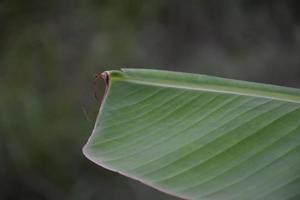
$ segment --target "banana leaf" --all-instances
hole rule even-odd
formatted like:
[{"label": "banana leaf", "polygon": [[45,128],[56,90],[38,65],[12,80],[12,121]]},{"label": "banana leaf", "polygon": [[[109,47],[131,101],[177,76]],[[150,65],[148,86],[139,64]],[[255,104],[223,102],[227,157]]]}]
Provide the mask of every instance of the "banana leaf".
[{"label": "banana leaf", "polygon": [[158,70],[136,69],[122,69],[103,72],[102,74],[107,86],[92,134],[83,150],[84,155],[90,160],[103,167],[140,181],[159,190],[184,199],[219,200],[269,200],[300,199],[300,89],[226,79],[203,75]]}]

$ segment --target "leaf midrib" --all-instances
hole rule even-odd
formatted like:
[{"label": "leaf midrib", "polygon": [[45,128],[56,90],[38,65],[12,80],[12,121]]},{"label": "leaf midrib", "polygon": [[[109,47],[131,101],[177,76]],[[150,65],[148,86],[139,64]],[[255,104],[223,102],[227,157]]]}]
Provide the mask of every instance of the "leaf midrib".
[{"label": "leaf midrib", "polygon": [[[109,74],[110,80],[117,81],[123,81],[137,84],[181,89],[201,91],[231,94],[271,99],[296,103],[300,103],[300,90],[295,88],[291,88],[273,85],[242,81],[227,79],[204,75],[198,75],[186,73],[172,72],[157,70],[129,69],[123,69],[120,71],[114,70],[105,72]],[[212,82],[216,82],[217,80],[217,84]]]}]

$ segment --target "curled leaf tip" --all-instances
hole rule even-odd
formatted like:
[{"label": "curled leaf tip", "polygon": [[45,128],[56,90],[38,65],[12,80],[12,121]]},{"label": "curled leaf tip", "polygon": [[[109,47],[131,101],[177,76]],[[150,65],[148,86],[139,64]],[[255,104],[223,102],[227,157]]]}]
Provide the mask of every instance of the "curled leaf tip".
[{"label": "curled leaf tip", "polygon": [[[105,71],[104,72],[95,74],[94,85],[94,95],[97,101],[101,102],[100,103],[100,105],[103,99],[106,94],[108,86],[109,86],[109,72]],[[103,98],[99,98],[97,94],[97,90],[96,88],[97,82],[101,77],[104,80],[105,84],[105,91],[102,97]]]},{"label": "curled leaf tip", "polygon": [[100,75],[101,77],[104,81],[106,85],[106,87],[109,83],[109,73],[106,71],[102,72]]}]

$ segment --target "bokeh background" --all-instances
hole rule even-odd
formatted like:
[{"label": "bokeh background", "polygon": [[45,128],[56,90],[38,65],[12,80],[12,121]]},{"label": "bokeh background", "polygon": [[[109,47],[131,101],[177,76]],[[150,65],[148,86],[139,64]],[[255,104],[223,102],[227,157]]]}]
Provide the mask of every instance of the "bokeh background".
[{"label": "bokeh background", "polygon": [[[91,133],[94,121],[99,108],[99,102],[94,97],[93,84],[94,74],[101,71],[123,67],[148,68],[164,69],[213,75],[230,78],[269,83],[300,88],[300,0],[209,0],[193,1],[171,0],[154,0],[148,1],[130,0],[0,0],[0,196],[1,200],[35,199],[56,200],[60,199],[75,200],[115,200],[122,199],[139,200],[166,199],[175,200],[176,198],[159,192],[140,183],[106,170],[88,161],[81,152],[82,147]],[[100,82],[96,92],[102,94],[104,85]]]}]

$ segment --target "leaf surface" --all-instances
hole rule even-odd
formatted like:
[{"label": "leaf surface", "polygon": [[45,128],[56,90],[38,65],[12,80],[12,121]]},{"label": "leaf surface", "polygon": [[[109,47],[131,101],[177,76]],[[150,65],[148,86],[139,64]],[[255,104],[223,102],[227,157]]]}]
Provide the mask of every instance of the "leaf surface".
[{"label": "leaf surface", "polygon": [[186,199],[221,200],[250,200],[254,199],[269,200],[297,199],[300,194],[300,90],[291,88],[219,78],[203,75],[155,70],[137,69],[123,69],[119,71],[110,71],[102,73],[108,85],[95,125],[93,132],[83,150],[84,154],[92,161],[104,167],[130,177],[167,193]]}]

